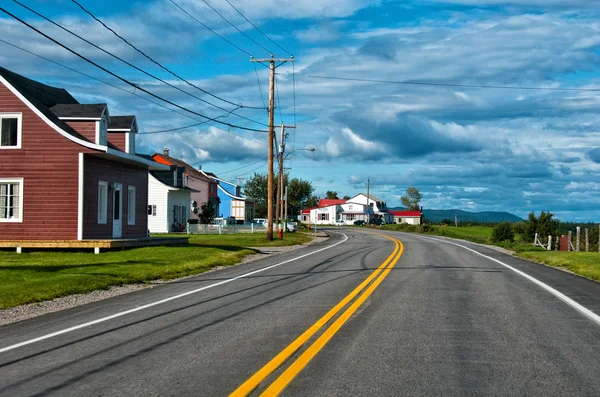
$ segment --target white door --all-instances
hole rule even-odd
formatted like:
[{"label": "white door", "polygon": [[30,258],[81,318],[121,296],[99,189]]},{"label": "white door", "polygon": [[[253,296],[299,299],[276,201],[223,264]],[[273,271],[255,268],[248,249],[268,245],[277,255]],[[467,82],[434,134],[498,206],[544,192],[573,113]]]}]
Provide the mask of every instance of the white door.
[{"label": "white door", "polygon": [[122,234],[122,184],[114,184],[113,197],[113,238],[121,238]]}]

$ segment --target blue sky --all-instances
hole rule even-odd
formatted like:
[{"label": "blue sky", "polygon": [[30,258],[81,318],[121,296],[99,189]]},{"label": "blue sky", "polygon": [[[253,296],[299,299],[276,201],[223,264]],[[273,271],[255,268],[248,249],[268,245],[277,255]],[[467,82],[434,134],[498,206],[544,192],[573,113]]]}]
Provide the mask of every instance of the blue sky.
[{"label": "blue sky", "polygon": [[[600,3],[587,0],[455,0],[420,1],[308,0],[230,0],[241,12],[280,45],[295,55],[296,106],[294,111],[292,66],[288,63],[277,70],[278,103],[274,122],[292,124],[296,113],[297,129],[290,133],[288,149],[314,147],[316,152],[298,151],[286,165],[293,176],[312,181],[318,196],[331,189],[350,196],[365,189],[368,178],[373,192],[395,207],[408,186],[416,186],[424,195],[422,204],[428,208],[479,211],[509,211],[524,217],[530,211],[552,210],[562,220],[600,221],[600,21]],[[235,103],[259,107],[263,104],[254,67],[248,55],[220,39],[179,10],[170,0],[144,1],[80,0],[83,5],[135,45],[194,84]],[[145,100],[148,96],[132,89],[5,16],[0,16],[0,38],[123,89],[116,89],[23,52],[0,42],[0,65],[49,84],[66,88],[82,103],[108,102],[111,114],[137,114],[141,133],[181,127],[200,122],[197,116],[170,111]],[[253,128],[264,128],[236,115],[267,123],[266,110],[242,109],[223,117],[233,106],[202,94],[154,65],[101,26],[69,0],[33,0],[24,3],[107,50],[222,109],[207,104],[145,76],[44,21],[9,0],[3,7],[102,65],[153,92],[193,110],[235,124]],[[266,134],[202,125],[169,133],[138,135],[138,150],[149,154],[169,147],[171,154],[228,179],[266,171]],[[288,56],[248,24],[225,0],[206,1],[269,51],[263,49],[232,28],[202,1],[173,0],[196,18],[254,57]],[[504,89],[408,85],[314,79],[311,75],[452,84],[587,89],[583,91]],[[258,64],[258,76],[265,101],[268,90],[268,70]]]}]

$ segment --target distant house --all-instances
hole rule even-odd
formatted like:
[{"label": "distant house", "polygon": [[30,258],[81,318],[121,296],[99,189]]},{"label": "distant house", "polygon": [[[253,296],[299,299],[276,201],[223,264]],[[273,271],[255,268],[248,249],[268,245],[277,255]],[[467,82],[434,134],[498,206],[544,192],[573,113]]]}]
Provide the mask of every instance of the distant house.
[{"label": "distant house", "polygon": [[308,214],[308,220],[313,224],[329,225],[340,224],[350,225],[359,220],[367,222],[371,219],[376,218],[380,218],[386,223],[393,223],[393,217],[388,211],[386,203],[382,200],[374,196],[361,193],[347,200],[329,199],[321,199],[317,208],[303,210],[303,217]]},{"label": "distant house", "polygon": [[150,171],[148,193],[149,198],[148,211],[148,228],[151,233],[159,233],[178,232],[185,231],[187,221],[190,217],[191,196],[192,190],[187,187],[187,179],[185,176],[185,167],[171,166],[170,171]]},{"label": "distant house", "polygon": [[152,157],[156,162],[170,166],[176,166],[185,168],[186,186],[191,190],[190,213],[190,219],[199,220],[201,212],[201,206],[208,202],[212,203],[215,210],[215,214],[218,216],[220,209],[220,200],[218,194],[217,182],[199,169],[196,169],[184,161],[173,157],[169,157],[169,149],[165,148],[162,154],[156,152]]},{"label": "distant house", "polygon": [[254,218],[255,212],[255,205],[253,200],[241,197],[241,187],[234,183],[219,178],[214,174],[200,170],[200,172],[217,183],[218,195],[220,203],[218,216],[224,218],[235,218],[237,223],[251,222]]},{"label": "distant house", "polygon": [[399,210],[391,210],[389,211],[394,217],[394,223],[400,224],[405,223],[415,225],[421,224],[421,211]]},{"label": "distant house", "polygon": [[[81,104],[65,90],[37,82],[0,67],[0,240],[70,240],[136,238],[147,237],[148,171],[166,169],[161,165],[135,154],[135,136],[137,128],[134,116],[112,116],[106,104]],[[108,131],[111,125],[115,127],[114,131]]]}]

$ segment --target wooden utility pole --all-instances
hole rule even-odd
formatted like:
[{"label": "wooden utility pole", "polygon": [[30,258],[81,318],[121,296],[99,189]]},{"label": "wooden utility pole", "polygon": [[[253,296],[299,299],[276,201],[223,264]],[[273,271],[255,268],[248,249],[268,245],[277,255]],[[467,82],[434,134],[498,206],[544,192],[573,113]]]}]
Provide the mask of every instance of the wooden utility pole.
[{"label": "wooden utility pole", "polygon": [[279,144],[278,153],[278,176],[277,193],[276,210],[275,212],[276,222],[279,226],[279,219],[284,218],[281,216],[282,212],[283,182],[283,175],[282,177],[283,169],[283,155],[285,151],[285,126],[283,123],[281,126],[281,139]]},{"label": "wooden utility pole", "polygon": [[[271,58],[263,59],[256,59],[252,56],[250,62],[269,63],[270,76],[269,93],[268,124],[268,186],[267,235],[267,241],[273,241],[273,210],[274,188],[273,184],[274,180],[273,169],[273,161],[274,153],[273,149],[274,135],[274,102],[275,80],[275,68],[283,63],[295,61],[293,57],[284,59],[276,59],[272,54]],[[274,62],[279,62],[280,64],[276,66]]]}]

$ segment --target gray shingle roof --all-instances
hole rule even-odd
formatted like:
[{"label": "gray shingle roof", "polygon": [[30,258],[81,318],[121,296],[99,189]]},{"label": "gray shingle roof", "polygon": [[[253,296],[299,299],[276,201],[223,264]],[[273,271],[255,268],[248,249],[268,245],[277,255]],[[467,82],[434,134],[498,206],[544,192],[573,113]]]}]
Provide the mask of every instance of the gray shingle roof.
[{"label": "gray shingle roof", "polygon": [[49,108],[57,117],[62,118],[100,118],[108,105],[104,104],[57,104]]},{"label": "gray shingle roof", "polygon": [[110,123],[108,127],[109,130],[114,129],[131,129],[135,120],[135,116],[131,115],[126,115],[128,116],[111,116],[110,119]]}]

